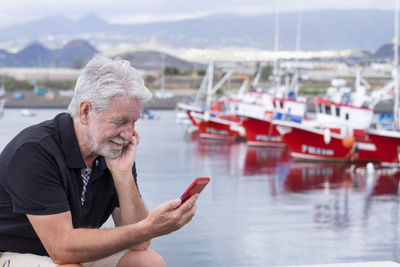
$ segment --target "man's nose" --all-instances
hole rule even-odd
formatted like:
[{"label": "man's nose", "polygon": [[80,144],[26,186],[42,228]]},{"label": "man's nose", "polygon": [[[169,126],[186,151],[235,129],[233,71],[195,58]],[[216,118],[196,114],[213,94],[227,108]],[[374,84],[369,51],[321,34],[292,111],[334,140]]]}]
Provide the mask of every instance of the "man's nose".
[{"label": "man's nose", "polygon": [[132,138],[134,133],[134,129],[135,129],[134,125],[130,125],[132,126],[127,126],[122,130],[121,134],[120,134],[123,139],[129,142]]}]

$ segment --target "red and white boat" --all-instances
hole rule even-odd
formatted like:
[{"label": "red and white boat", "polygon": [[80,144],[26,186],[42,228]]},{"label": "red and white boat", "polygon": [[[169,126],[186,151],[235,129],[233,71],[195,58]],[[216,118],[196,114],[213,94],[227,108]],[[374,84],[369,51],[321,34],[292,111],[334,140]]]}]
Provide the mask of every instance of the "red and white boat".
[{"label": "red and white boat", "polygon": [[197,127],[199,134],[200,138],[210,138],[217,139],[232,140],[239,135],[243,135],[243,132],[240,126],[240,118],[232,114],[217,114],[206,112],[202,114],[195,112],[190,112],[189,116],[194,123]]},{"label": "red and white boat", "polygon": [[248,110],[256,110],[253,112],[243,112],[239,109],[238,113],[242,119],[242,125],[246,133],[246,138],[248,145],[285,147],[286,145],[283,141],[282,137],[273,121],[279,119],[287,120],[300,123],[304,116],[306,109],[306,101],[300,101],[289,98],[282,98],[274,97],[264,93],[262,104],[253,104],[253,107],[248,107]]},{"label": "red and white boat", "polygon": [[[283,140],[288,146],[292,157],[296,159],[326,161],[338,161],[342,162],[349,161],[377,161],[378,157],[376,148],[369,138],[365,131],[369,126],[373,116],[373,109],[362,106],[368,98],[360,100],[361,93],[356,100],[351,103],[358,103],[357,106],[344,103],[340,103],[324,98],[315,98],[314,102],[316,105],[317,119],[312,121],[304,120],[301,124],[297,123],[282,121],[274,121],[278,130],[283,136]],[[351,101],[349,94],[342,94],[341,100],[343,96],[349,96],[349,101]]]},{"label": "red and white boat", "polygon": [[326,161],[336,161],[340,162],[355,161],[377,161],[376,147],[368,138],[368,137],[362,129],[353,129],[351,134],[344,134],[340,128],[323,128],[309,127],[296,123],[280,121],[278,124],[278,130],[282,133],[284,142],[288,145],[290,151],[290,155],[295,159]]},{"label": "red and white boat", "polygon": [[[210,64],[196,99],[201,99],[201,95],[205,96],[206,105],[196,105],[178,104],[178,108],[185,111],[187,116],[190,120],[191,124],[198,130],[200,137],[227,140],[231,140],[237,137],[245,137],[245,131],[242,125],[242,118],[237,114],[247,114],[251,115],[258,114],[267,114],[265,110],[271,110],[274,106],[268,107],[264,103],[266,99],[270,99],[270,95],[262,92],[258,92],[254,90],[247,90],[248,85],[246,79],[243,83],[237,94],[227,97],[220,98],[219,100],[213,100],[214,94],[228,78],[227,73],[213,88],[212,81],[213,66]],[[254,79],[258,80],[261,75],[261,68]],[[254,87],[254,80],[252,84]]]},{"label": "red and white boat", "polygon": [[[213,73],[214,69],[212,63],[210,63],[205,76],[200,87],[195,103],[189,105],[181,103],[178,104],[178,108],[185,111],[187,117],[190,121],[192,125],[198,132],[201,138],[209,138],[225,140],[231,140],[240,135],[245,135],[240,124],[240,118],[233,113],[232,110],[233,106],[230,106],[229,98],[217,100],[212,100],[216,92],[230,76],[231,72],[226,73],[224,77],[213,87]],[[205,94],[205,104],[200,105],[201,99]]]},{"label": "red and white boat", "polygon": [[[400,166],[400,160],[399,162],[400,152],[400,140],[399,123],[400,119],[399,104],[399,96],[400,92],[399,87],[399,68],[398,43],[398,25],[395,24],[394,27],[395,30],[393,47],[394,53],[394,66],[392,74],[393,78],[382,92],[388,93],[388,90],[394,89],[393,123],[393,130],[373,129],[368,130],[368,135],[377,148],[377,153],[379,158],[383,165],[391,165]],[[398,5],[396,5],[395,16],[395,23],[398,23],[399,19],[398,18]]]},{"label": "red and white boat", "polygon": [[400,132],[394,131],[384,130],[380,130],[368,129],[368,135],[370,139],[374,144],[376,146],[379,159],[383,165],[394,165],[399,166],[400,164],[399,157],[400,159]]},{"label": "red and white boat", "polygon": [[307,103],[305,97],[297,97],[298,85],[298,72],[295,71],[290,82],[289,73],[285,74],[285,85],[281,85],[281,77],[276,74],[274,82],[267,92],[254,92],[253,95],[256,96],[252,102],[247,101],[247,105],[242,105],[237,109],[237,113],[242,119],[242,125],[246,133],[246,140],[248,145],[261,146],[266,146],[285,147],[286,145],[283,141],[282,137],[273,122],[275,120],[285,120],[300,123],[303,119],[306,113]]}]

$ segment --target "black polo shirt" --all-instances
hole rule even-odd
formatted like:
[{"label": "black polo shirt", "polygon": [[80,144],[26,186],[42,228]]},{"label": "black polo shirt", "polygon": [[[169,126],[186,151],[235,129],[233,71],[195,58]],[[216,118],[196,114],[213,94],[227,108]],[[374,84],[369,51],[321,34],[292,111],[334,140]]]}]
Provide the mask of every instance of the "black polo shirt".
[{"label": "black polo shirt", "polygon": [[[86,167],[80,152],[74,130],[71,116],[66,113],[58,114],[54,119],[27,128],[17,135],[4,149],[0,155],[0,251],[4,251],[47,255],[47,253],[27,218],[26,214],[37,215],[48,215],[71,211],[73,228],[99,228],[109,217],[115,207],[119,206],[118,199],[111,174],[107,168],[104,158],[100,156],[95,161],[92,168],[91,177],[87,186],[85,204],[81,205],[81,196],[83,185],[81,174],[81,169]],[[136,182],[136,170],[134,166],[133,172]]]}]

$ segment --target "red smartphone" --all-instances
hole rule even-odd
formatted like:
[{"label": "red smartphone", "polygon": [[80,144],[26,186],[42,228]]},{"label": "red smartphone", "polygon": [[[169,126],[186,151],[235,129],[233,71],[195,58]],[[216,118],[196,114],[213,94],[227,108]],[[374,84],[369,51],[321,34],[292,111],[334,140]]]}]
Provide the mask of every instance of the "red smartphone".
[{"label": "red smartphone", "polygon": [[197,177],[182,195],[180,198],[182,200],[181,204],[182,204],[193,195],[197,193],[200,193],[208,183],[209,183],[210,179],[209,177]]}]

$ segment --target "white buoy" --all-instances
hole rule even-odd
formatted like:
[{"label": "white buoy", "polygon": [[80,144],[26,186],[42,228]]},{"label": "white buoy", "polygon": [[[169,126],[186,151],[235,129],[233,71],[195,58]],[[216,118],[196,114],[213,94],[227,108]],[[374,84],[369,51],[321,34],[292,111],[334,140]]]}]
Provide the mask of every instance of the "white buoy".
[{"label": "white buoy", "polygon": [[203,120],[206,122],[208,122],[210,118],[210,114],[207,110],[205,113],[204,111]]},{"label": "white buoy", "polygon": [[325,144],[329,144],[331,140],[331,133],[329,129],[327,127],[324,131],[324,136],[323,136]]},{"label": "white buoy", "polygon": [[366,166],[367,172],[368,174],[372,174],[375,173],[375,169],[373,163],[369,162],[369,164],[368,162]]}]

